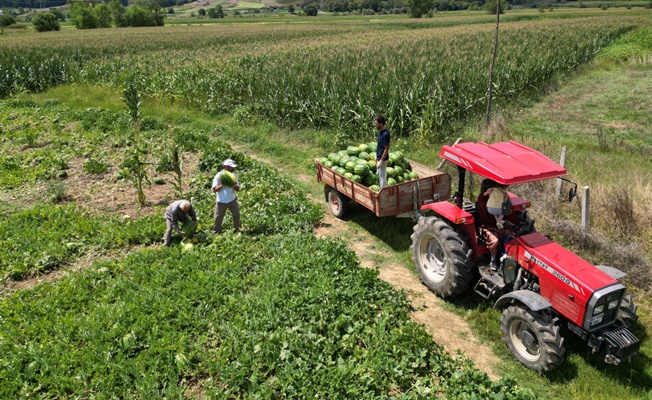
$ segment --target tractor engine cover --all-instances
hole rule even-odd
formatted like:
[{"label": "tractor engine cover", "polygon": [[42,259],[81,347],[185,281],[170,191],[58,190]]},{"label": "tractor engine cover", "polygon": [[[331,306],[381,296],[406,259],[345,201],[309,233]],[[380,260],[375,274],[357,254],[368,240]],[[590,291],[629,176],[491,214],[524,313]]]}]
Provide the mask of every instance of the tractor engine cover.
[{"label": "tractor engine cover", "polygon": [[587,325],[587,319],[591,319],[590,301],[595,298],[595,294],[603,294],[625,289],[618,281],[575,254],[537,232],[520,236],[506,244],[506,252],[520,265],[538,278],[541,296],[547,299],[555,310],[576,325],[590,332],[594,332],[614,321],[615,313],[602,320],[597,324]]}]

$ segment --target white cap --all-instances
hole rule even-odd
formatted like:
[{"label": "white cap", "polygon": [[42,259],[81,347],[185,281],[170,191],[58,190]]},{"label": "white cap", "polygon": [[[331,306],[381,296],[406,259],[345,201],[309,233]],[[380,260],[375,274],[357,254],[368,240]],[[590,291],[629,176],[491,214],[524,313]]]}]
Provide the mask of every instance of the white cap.
[{"label": "white cap", "polygon": [[223,166],[227,166],[229,167],[236,168],[237,166],[233,160],[232,159],[228,159],[223,162]]}]

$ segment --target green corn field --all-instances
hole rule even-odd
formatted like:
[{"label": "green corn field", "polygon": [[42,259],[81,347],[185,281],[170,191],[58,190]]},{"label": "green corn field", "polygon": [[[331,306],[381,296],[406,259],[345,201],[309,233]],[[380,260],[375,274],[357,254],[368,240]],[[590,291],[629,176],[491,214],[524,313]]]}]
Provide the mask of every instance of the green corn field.
[{"label": "green corn field", "polygon": [[[236,29],[231,25],[111,30],[95,32],[65,32],[55,35],[12,37],[10,44],[0,37],[0,97],[20,90],[38,92],[60,83],[75,82],[107,83],[119,88],[134,84],[142,94],[192,107],[213,114],[229,113],[239,106],[250,106],[255,114],[283,126],[299,128],[312,126],[333,131],[347,139],[360,138],[369,127],[373,114],[384,113],[395,134],[439,141],[462,123],[483,115],[486,108],[488,74],[495,28],[489,17],[469,21],[441,20],[422,21],[291,24],[243,24]],[[539,92],[553,79],[588,61],[604,46],[631,29],[649,23],[648,19],[610,15],[598,16],[579,14],[532,20],[506,19],[500,28],[499,49],[494,75],[493,100],[499,106],[508,104],[521,96],[531,96]]]}]

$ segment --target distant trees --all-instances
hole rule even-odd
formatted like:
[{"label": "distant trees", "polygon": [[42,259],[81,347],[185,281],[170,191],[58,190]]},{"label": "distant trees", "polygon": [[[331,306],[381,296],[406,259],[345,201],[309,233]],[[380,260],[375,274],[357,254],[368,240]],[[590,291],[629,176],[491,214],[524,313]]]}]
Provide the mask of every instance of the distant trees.
[{"label": "distant trees", "polygon": [[34,27],[38,32],[53,31],[59,31],[60,27],[59,22],[57,18],[53,13],[49,12],[42,12],[36,14],[32,21]]},{"label": "distant trees", "polygon": [[[497,10],[497,4],[498,0],[487,0],[487,1],[484,6],[484,9],[488,12],[486,13],[491,14],[495,15]],[[500,14],[504,14],[506,0],[501,0],[500,3]]]},{"label": "distant trees", "polygon": [[77,29],[92,29],[102,27],[124,27],[131,26],[135,27],[150,26],[160,26],[164,25],[165,12],[157,0],[141,0],[136,4],[128,9],[125,8],[119,0],[112,0],[108,5],[101,3],[94,6],[90,3],[82,0],[69,0],[70,8],[70,16],[71,20]]},{"label": "distant trees", "polygon": [[222,5],[218,5],[208,10],[208,17],[211,18],[223,18],[225,17]]},{"label": "distant trees", "polygon": [[304,10],[305,14],[308,16],[317,16],[318,14],[318,9],[316,5],[312,4],[308,5],[304,8]]},{"label": "distant trees", "polygon": [[434,0],[405,0],[408,7],[408,13],[410,17],[415,18],[420,18],[430,12],[434,4]]}]

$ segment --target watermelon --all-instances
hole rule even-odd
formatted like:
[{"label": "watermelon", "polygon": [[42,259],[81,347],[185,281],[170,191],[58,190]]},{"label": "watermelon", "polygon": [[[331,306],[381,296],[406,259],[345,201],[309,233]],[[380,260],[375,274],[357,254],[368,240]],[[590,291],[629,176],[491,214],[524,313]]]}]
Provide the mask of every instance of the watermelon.
[{"label": "watermelon", "polygon": [[361,151],[358,157],[363,160],[369,160],[369,153],[365,151]]},{"label": "watermelon", "polygon": [[354,174],[351,179],[355,182],[357,183],[361,183],[362,182],[362,178],[359,175],[355,174]]},{"label": "watermelon", "polygon": [[344,176],[350,179],[352,179],[353,178],[353,174],[350,172],[346,172],[345,171]]},{"label": "watermelon", "polygon": [[404,171],[399,165],[395,165],[397,166],[394,166],[394,168],[396,175],[403,175]]},{"label": "watermelon", "polygon": [[397,183],[401,183],[404,182],[404,179],[402,175],[400,175],[396,177],[396,179]]},{"label": "watermelon", "polygon": [[376,153],[377,143],[375,142],[369,142],[367,145],[367,151],[370,153],[374,154]]},{"label": "watermelon", "polygon": [[350,161],[346,163],[345,167],[347,171],[353,173],[355,169],[356,165],[353,161]]},{"label": "watermelon", "polygon": [[417,173],[415,172],[410,172],[409,174],[412,180],[413,179],[419,179],[419,177]]},{"label": "watermelon", "polygon": [[236,179],[235,175],[228,171],[224,170],[220,174],[219,178],[221,183],[226,186],[231,186],[235,185],[236,181]]},{"label": "watermelon", "polygon": [[371,160],[367,161],[367,163],[368,167],[369,165],[370,170],[375,172],[376,170],[376,165],[375,161]]},{"label": "watermelon", "polygon": [[376,184],[375,184],[371,186],[370,187],[371,190],[376,192],[380,191],[380,186]]},{"label": "watermelon", "polygon": [[341,158],[341,156],[339,154],[335,153],[330,153],[327,158],[332,162],[337,163],[339,162],[339,158]]},{"label": "watermelon", "polygon": [[326,160],[327,162],[328,158],[326,157],[321,157],[319,160],[320,163],[323,164],[325,163]]},{"label": "watermelon", "polygon": [[365,152],[367,149],[367,144],[363,143],[364,144],[359,144],[358,147],[360,150],[360,152]]},{"label": "watermelon", "polygon": [[346,150],[347,154],[350,156],[354,155],[356,156],[360,153],[360,149],[357,147],[352,146],[348,146]]},{"label": "watermelon", "polygon": [[375,175],[370,173],[363,178],[363,183],[364,185],[369,187],[373,185],[378,183],[378,179]]},{"label": "watermelon", "polygon": [[388,178],[388,182],[387,180],[388,186],[392,186],[397,184],[396,180],[393,178]]},{"label": "watermelon", "polygon": [[354,173],[361,176],[365,176],[369,174],[370,170],[369,166],[365,163],[364,162],[360,162],[355,165],[354,169]]},{"label": "watermelon", "polygon": [[332,168],[333,164],[333,162],[329,160],[327,160],[323,162],[323,166],[324,165],[329,168]]},{"label": "watermelon", "polygon": [[386,169],[386,173],[387,177],[391,177],[394,178],[397,174],[396,175],[396,170],[392,167],[387,167]]},{"label": "watermelon", "polygon": [[396,152],[390,152],[389,154],[389,158],[393,165],[398,165],[401,163],[402,159]]}]

